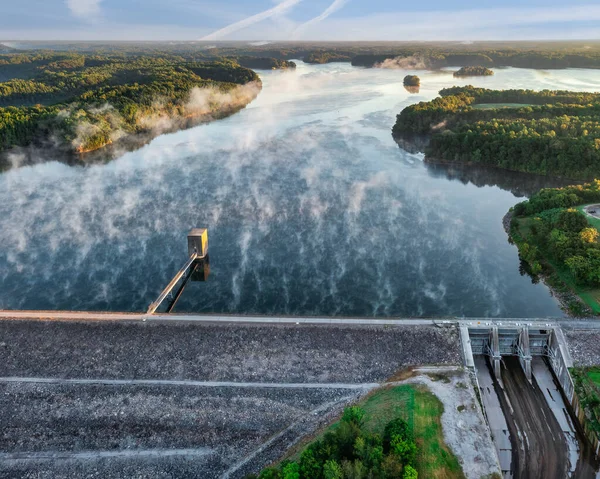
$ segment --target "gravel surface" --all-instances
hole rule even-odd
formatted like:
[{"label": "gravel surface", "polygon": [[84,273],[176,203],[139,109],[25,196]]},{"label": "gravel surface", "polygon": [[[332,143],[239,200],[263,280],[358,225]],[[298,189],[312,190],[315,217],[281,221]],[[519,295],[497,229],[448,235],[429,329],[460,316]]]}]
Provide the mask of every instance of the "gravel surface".
[{"label": "gravel surface", "polygon": [[[0,385],[0,452],[0,477],[51,477],[62,474],[66,477],[79,477],[83,462],[92,468],[81,477],[93,477],[92,471],[99,470],[102,477],[129,477],[113,470],[135,462],[141,464],[151,477],[162,474],[163,468],[172,462],[180,472],[190,468],[189,473],[174,477],[188,477],[201,470],[201,477],[218,477],[234,464],[258,448],[268,439],[282,431],[287,433],[248,463],[250,467],[261,467],[280,455],[293,442],[316,426],[320,417],[314,417],[313,411],[339,410],[345,403],[356,396],[356,391],[325,389],[295,389],[175,387],[106,386],[11,383]],[[103,458],[91,457],[76,461],[67,459],[33,460],[40,452],[69,453],[104,451],[167,451],[193,448],[210,450],[207,455],[180,457],[127,457]],[[17,453],[30,453],[29,460],[17,460]],[[48,476],[28,475],[47,470]]]},{"label": "gravel surface", "polygon": [[571,355],[575,366],[591,366],[600,365],[600,331],[573,331],[563,330],[563,331],[568,343],[569,349]]},{"label": "gravel surface", "polygon": [[[281,388],[166,384],[160,385],[17,383],[0,382],[0,478],[216,478],[226,474],[235,479],[259,470],[275,460],[306,434],[310,434],[367,390],[324,388]],[[0,377],[91,379],[129,379],[219,381],[279,383],[370,383],[384,381],[403,367],[426,364],[455,365],[461,362],[459,338],[455,328],[400,326],[229,325],[185,323],[0,321]],[[36,454],[58,453],[63,456],[41,460]],[[197,451],[193,454],[173,455],[177,449]],[[68,458],[70,453],[91,453],[88,457]],[[116,451],[118,456],[106,457],[107,451]]]},{"label": "gravel surface", "polygon": [[278,382],[370,382],[384,380],[403,366],[427,364],[460,364],[460,346],[457,330],[432,327],[398,326],[387,327],[280,325],[210,325],[194,323],[151,323],[0,321],[0,376],[81,378],[172,379]]},{"label": "gravel surface", "polygon": [[438,398],[444,406],[444,410],[441,420],[445,442],[459,460],[467,479],[481,479],[495,473],[500,473],[500,467],[489,429],[486,423],[480,406],[477,400],[474,388],[468,373],[460,369],[450,374],[441,373],[447,380],[432,380],[428,375],[419,375],[404,382],[426,385]]}]

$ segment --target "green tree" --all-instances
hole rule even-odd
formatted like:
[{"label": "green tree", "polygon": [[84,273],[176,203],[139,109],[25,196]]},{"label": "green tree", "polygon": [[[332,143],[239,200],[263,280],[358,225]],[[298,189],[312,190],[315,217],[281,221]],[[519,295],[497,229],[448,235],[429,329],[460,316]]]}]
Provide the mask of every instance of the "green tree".
[{"label": "green tree", "polygon": [[323,475],[324,479],[343,479],[344,477],[342,468],[338,462],[334,460],[329,460],[325,462],[323,469]]},{"label": "green tree", "polygon": [[399,456],[403,464],[414,464],[416,459],[417,449],[416,444],[413,440],[409,440],[403,439],[400,435],[392,436],[391,443],[391,452]]},{"label": "green tree", "polygon": [[259,479],[281,479],[281,474],[279,470],[274,468],[267,468],[260,472]]},{"label": "green tree", "polygon": [[383,450],[382,441],[379,435],[373,434],[364,434],[356,439],[354,447],[354,455],[364,464],[366,468],[370,470],[374,469],[379,470],[383,457]]},{"label": "green tree", "polygon": [[417,470],[412,467],[411,465],[406,465],[408,466],[405,466],[403,474],[402,479],[418,479],[418,475]]},{"label": "green tree", "polygon": [[357,459],[353,461],[348,460],[342,461],[342,468],[345,479],[364,479],[367,472],[364,466],[360,460]]},{"label": "green tree", "polygon": [[300,479],[300,468],[298,463],[294,462],[289,462],[282,466],[282,479]]},{"label": "green tree", "polygon": [[590,270],[590,263],[588,259],[582,256],[572,256],[566,259],[565,262],[571,273],[576,280],[577,281],[582,283],[586,281],[588,277]]},{"label": "green tree", "polygon": [[360,427],[362,425],[365,413],[363,409],[358,406],[351,406],[344,409],[341,421],[353,424]]},{"label": "green tree", "polygon": [[316,478],[320,477],[322,470],[321,462],[319,459],[317,452],[320,442],[315,443],[311,444],[301,453],[300,462],[300,473],[303,478]]},{"label": "green tree", "polygon": [[409,425],[403,418],[398,418],[391,421],[385,426],[384,430],[383,441],[384,451],[389,452],[391,448],[391,442],[393,437],[397,436],[404,440],[414,441],[414,437],[411,430]]}]

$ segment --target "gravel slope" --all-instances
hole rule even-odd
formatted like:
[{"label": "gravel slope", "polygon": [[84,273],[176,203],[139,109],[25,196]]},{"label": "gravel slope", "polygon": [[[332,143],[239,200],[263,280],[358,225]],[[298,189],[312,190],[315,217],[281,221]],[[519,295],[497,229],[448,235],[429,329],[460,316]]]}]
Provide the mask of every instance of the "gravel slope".
[{"label": "gravel slope", "polygon": [[151,323],[0,321],[0,376],[83,378],[112,378],[181,379],[235,381],[286,382],[370,382],[383,380],[403,366],[427,364],[459,364],[461,359],[457,330],[432,327],[399,326],[395,327],[353,327],[290,325],[214,325],[182,323]]},{"label": "gravel slope", "polygon": [[[216,478],[229,471],[234,479],[256,471],[282,455],[286,449],[340,412],[343,406],[368,390],[325,388],[282,388],[165,384],[159,385],[27,383],[0,382],[0,478],[178,478],[189,477]],[[268,383],[370,383],[383,381],[405,366],[428,364],[460,364],[460,343],[455,328],[400,326],[395,327],[276,325],[230,325],[186,323],[0,321],[0,377],[222,381]],[[57,453],[62,457],[40,459],[39,453]],[[177,450],[193,450],[180,456]]]}]

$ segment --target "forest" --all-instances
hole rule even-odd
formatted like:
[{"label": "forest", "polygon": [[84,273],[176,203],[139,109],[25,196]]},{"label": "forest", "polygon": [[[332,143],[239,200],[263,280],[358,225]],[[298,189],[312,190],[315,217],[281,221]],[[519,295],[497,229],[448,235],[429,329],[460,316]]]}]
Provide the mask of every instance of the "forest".
[{"label": "forest", "polygon": [[600,43],[596,41],[559,41],[549,42],[531,41],[509,42],[476,42],[469,44],[453,42],[305,42],[271,42],[260,45],[254,45],[244,42],[203,43],[197,42],[162,43],[156,42],[130,43],[124,44],[116,42],[92,43],[79,42],[70,44],[62,43],[56,45],[46,42],[30,42],[22,46],[33,48],[42,56],[44,49],[53,49],[82,54],[97,52],[114,55],[151,55],[165,57],[177,57],[190,61],[214,61],[226,58],[270,58],[282,60],[301,59],[308,63],[351,62],[354,66],[373,67],[388,59],[418,57],[419,63],[430,69],[457,66],[511,67],[541,69],[586,68],[600,68]]},{"label": "forest", "polygon": [[166,124],[195,117],[218,116],[232,112],[244,106],[256,96],[260,87],[260,79],[256,73],[232,60],[225,60],[210,62],[188,60],[171,56],[92,54],[40,52],[27,54],[0,55],[0,71],[8,65],[16,78],[0,83],[0,152],[13,147],[37,146],[44,147],[50,144],[67,152],[80,153],[100,148],[130,134],[153,130]]},{"label": "forest", "polygon": [[600,176],[600,94],[566,91],[490,90],[469,86],[442,89],[439,97],[429,102],[423,102],[407,107],[398,115],[392,134],[398,139],[406,139],[416,135],[426,135],[428,141],[425,150],[427,161],[483,165],[524,172],[575,179],[590,180]]}]

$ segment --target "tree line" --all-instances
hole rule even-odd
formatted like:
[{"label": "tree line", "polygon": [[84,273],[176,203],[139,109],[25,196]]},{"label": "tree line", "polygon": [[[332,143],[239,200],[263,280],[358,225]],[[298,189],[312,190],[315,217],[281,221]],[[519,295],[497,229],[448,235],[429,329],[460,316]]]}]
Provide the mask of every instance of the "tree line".
[{"label": "tree line", "polygon": [[490,90],[468,86],[444,89],[436,99],[407,107],[398,116],[392,132],[395,137],[406,137],[412,135],[426,135],[430,138],[425,152],[429,160],[455,163],[478,164],[525,172],[578,179],[591,179],[600,176],[600,94],[564,91]]}]

